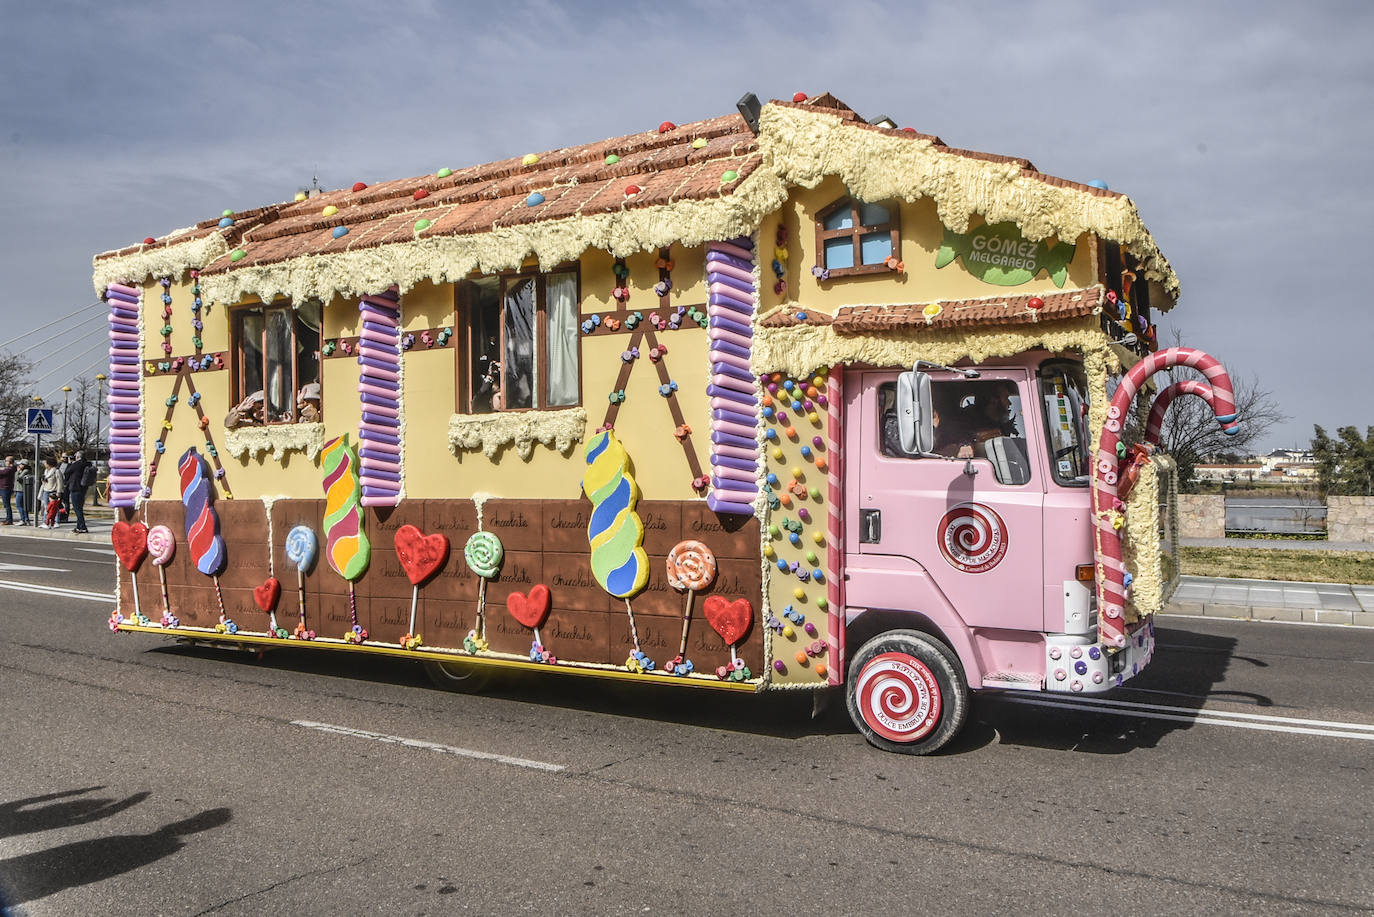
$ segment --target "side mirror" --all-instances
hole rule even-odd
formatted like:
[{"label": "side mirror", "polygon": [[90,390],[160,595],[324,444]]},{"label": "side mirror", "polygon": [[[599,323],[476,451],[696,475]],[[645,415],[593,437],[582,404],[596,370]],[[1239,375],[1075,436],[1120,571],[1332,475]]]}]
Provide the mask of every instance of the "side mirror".
[{"label": "side mirror", "polygon": [[902,449],[909,454],[927,454],[932,452],[934,447],[934,429],[930,378],[924,373],[913,371],[899,375],[897,382],[897,413],[898,427]]}]

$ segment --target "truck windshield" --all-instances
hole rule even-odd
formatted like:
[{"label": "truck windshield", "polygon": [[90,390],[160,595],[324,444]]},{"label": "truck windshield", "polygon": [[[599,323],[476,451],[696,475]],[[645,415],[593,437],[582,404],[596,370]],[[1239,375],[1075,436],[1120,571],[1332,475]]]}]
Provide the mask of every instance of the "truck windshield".
[{"label": "truck windshield", "polygon": [[1049,444],[1050,471],[1057,483],[1064,486],[1088,486],[1090,471],[1090,443],[1086,423],[1089,401],[1086,377],[1080,364],[1069,362],[1052,362],[1042,366],[1039,374],[1042,402]]}]

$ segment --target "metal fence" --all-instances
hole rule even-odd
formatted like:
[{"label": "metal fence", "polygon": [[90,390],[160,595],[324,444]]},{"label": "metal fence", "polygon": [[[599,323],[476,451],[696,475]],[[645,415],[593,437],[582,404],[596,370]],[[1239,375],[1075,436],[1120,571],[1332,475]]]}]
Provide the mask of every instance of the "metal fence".
[{"label": "metal fence", "polygon": [[1227,533],[1299,535],[1325,535],[1327,530],[1327,505],[1317,497],[1235,497],[1227,495],[1225,499],[1225,528]]}]

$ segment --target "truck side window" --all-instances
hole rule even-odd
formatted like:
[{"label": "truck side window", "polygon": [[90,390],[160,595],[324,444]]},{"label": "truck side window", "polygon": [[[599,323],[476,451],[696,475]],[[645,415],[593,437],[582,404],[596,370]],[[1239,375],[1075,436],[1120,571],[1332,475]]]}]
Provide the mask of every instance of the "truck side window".
[{"label": "truck side window", "polygon": [[[991,461],[997,479],[1001,484],[1020,485],[1031,481],[1021,400],[1015,383],[1007,380],[932,381],[932,403],[936,453],[951,458],[982,458]],[[896,458],[918,459],[922,457],[902,451],[897,425],[895,381],[879,385],[878,397],[880,448],[883,455]]]}]

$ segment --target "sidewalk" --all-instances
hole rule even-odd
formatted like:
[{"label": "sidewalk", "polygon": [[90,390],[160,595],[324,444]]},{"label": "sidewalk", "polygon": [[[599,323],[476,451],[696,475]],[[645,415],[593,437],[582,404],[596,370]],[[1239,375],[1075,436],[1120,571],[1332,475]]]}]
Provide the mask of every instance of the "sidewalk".
[{"label": "sidewalk", "polygon": [[1184,575],[1164,613],[1260,620],[1374,626],[1374,586],[1294,582],[1190,576]]},{"label": "sidewalk", "polygon": [[64,538],[74,540],[92,540],[108,545],[114,520],[113,513],[106,507],[102,506],[94,509],[88,508],[85,514],[87,524],[88,534],[75,534],[75,515],[65,524],[60,524],[54,529],[50,530],[42,526],[20,526],[17,519],[12,526],[0,527],[0,535],[7,535],[49,538]]},{"label": "sidewalk", "polygon": [[1265,550],[1296,550],[1320,552],[1325,551],[1353,551],[1374,552],[1374,543],[1364,542],[1334,542],[1323,540],[1288,539],[1232,538],[1180,538],[1179,543],[1186,547],[1226,547]]}]

